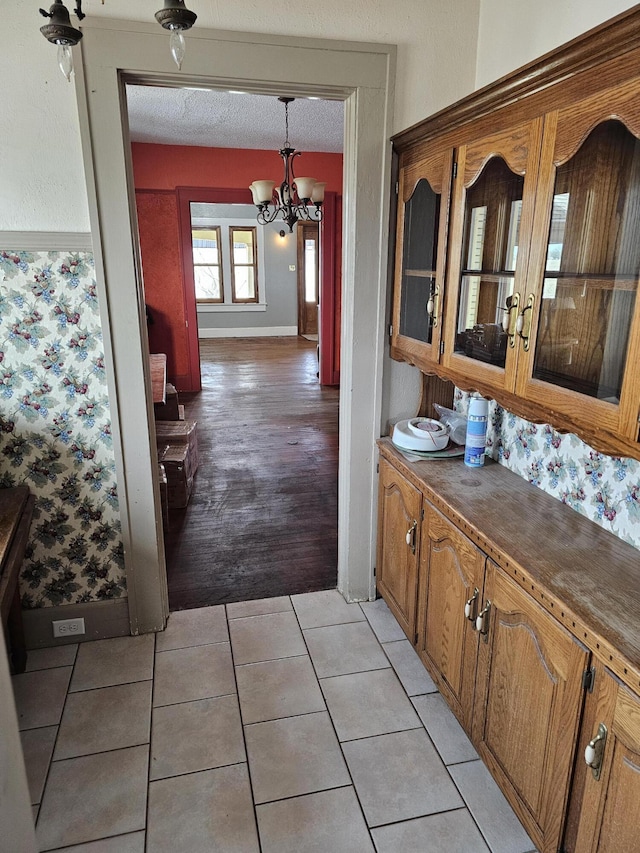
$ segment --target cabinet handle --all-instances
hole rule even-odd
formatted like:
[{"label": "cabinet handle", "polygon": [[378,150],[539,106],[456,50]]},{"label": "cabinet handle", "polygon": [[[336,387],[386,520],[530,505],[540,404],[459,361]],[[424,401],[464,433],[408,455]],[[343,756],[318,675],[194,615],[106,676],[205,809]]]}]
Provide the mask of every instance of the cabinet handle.
[{"label": "cabinet handle", "polygon": [[604,750],[608,733],[607,728],[603,723],[600,722],[596,736],[591,740],[585,749],[584,757],[586,763],[592,770],[593,777],[596,781],[600,779]]},{"label": "cabinet handle", "polygon": [[438,325],[439,306],[439,298],[440,294],[438,286],[432,288],[426,307],[427,313],[431,320],[432,326],[435,327]]},{"label": "cabinet handle", "polygon": [[491,601],[487,599],[485,606],[478,615],[475,621],[475,629],[484,637],[484,641],[488,642],[489,622],[489,615],[491,607]]},{"label": "cabinet handle", "polygon": [[408,530],[406,534],[406,542],[411,548],[413,554],[417,553],[416,552],[416,538],[417,520],[414,520],[412,524]]},{"label": "cabinet handle", "polygon": [[507,300],[507,304],[503,310],[503,319],[502,324],[503,330],[507,335],[511,349],[515,347],[515,342],[516,328],[518,321],[518,311],[520,296],[518,292],[514,292]]},{"label": "cabinet handle", "polygon": [[467,619],[473,623],[475,623],[476,619],[476,613],[477,609],[476,605],[479,594],[477,586],[474,590],[473,596],[466,601],[464,612]]},{"label": "cabinet handle", "polygon": [[530,294],[527,300],[527,303],[518,317],[516,324],[516,331],[523,340],[523,348],[527,353],[529,349],[529,342],[531,331],[533,308],[535,300],[534,294]]}]

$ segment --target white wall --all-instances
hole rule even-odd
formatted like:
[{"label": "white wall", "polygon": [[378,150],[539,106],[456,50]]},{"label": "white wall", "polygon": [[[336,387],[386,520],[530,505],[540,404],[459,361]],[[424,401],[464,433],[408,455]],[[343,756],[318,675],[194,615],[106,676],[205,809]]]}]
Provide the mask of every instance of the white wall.
[{"label": "white wall", "polygon": [[603,22],[636,5],[625,0],[521,0],[480,0],[480,10],[476,86],[480,88]]},{"label": "white wall", "polygon": [[[43,231],[89,231],[89,224],[74,87],[66,82],[57,67],[55,47],[49,46],[38,31],[44,20],[38,13],[38,3],[2,3],[3,27],[11,35],[3,40],[3,58],[0,82],[4,118],[0,144],[0,230]],[[190,0],[187,5],[199,15],[197,26],[288,35],[392,43],[398,44],[398,54],[395,129],[400,130],[472,90],[474,84],[476,35],[480,0],[459,0],[454,11],[442,0],[400,0],[393,4],[380,0],[325,0],[320,4],[292,4],[287,0],[272,0],[268,3],[250,0],[241,5]],[[159,0],[111,0],[103,5],[97,0],[87,0],[84,7],[88,16],[108,17],[153,22]]]},{"label": "white wall", "polygon": [[[480,0],[458,0],[454,5],[440,0],[399,0],[392,4],[385,0],[326,0],[321,4],[292,4],[287,0],[248,0],[243,6],[190,0],[187,5],[199,15],[197,26],[298,36],[392,43],[398,45],[393,131],[399,131],[470,92],[474,88],[476,41]],[[0,138],[0,231],[90,231],[74,87],[66,82],[57,67],[55,48],[48,45],[38,31],[43,22],[35,3],[3,3],[3,23],[11,37],[4,40],[3,67],[0,83],[5,120]],[[416,369],[391,362],[385,378],[384,414],[399,417],[416,413],[420,375]],[[152,21],[159,0],[110,0],[104,6],[96,0],[86,0],[85,11],[90,16]]]}]

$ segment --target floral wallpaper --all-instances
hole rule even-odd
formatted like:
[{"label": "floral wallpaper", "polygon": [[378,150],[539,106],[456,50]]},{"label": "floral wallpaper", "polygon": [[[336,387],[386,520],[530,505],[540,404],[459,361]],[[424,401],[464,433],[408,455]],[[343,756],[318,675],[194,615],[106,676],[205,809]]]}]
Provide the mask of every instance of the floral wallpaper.
[{"label": "floral wallpaper", "polygon": [[101,327],[91,253],[0,251],[0,488],[26,483],[37,497],[27,553],[21,572],[21,591],[24,607],[30,608],[107,599],[126,596],[122,542],[101,332]]},{"label": "floral wallpaper", "polygon": [[[536,486],[602,526],[636,548],[640,549],[640,462],[629,458],[609,457],[594,450],[575,435],[559,433],[547,424],[535,424],[515,416],[490,399],[487,432],[487,454]],[[456,388],[454,406],[458,411],[466,412],[469,394]]]}]

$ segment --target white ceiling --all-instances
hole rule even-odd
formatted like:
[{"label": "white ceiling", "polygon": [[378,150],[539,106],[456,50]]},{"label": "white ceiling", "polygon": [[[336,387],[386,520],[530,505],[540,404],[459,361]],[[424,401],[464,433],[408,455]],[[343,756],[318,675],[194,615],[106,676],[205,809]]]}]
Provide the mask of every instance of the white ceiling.
[{"label": "white ceiling", "polygon": [[[212,147],[280,150],[285,138],[285,107],[276,97],[211,90],[126,85],[131,140],[138,142]],[[292,147],[302,151],[343,152],[343,118],[344,106],[342,101],[297,98],[289,106],[289,141]]]}]

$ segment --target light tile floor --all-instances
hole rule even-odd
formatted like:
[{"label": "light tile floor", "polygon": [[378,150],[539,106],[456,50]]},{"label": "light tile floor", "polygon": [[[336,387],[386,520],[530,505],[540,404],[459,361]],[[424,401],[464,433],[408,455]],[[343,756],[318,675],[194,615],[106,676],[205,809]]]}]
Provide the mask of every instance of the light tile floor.
[{"label": "light tile floor", "polygon": [[384,602],[347,605],[335,590],[172,613],[166,632],[157,635],[97,641],[31,652],[27,672],[13,679],[40,851],[84,853],[434,853],[530,853],[534,847],[437,690]]}]

